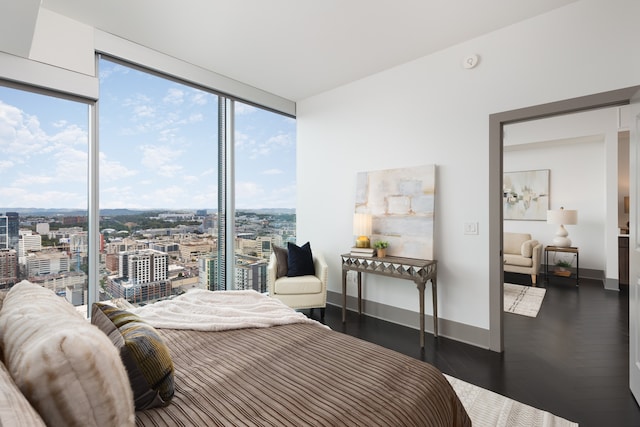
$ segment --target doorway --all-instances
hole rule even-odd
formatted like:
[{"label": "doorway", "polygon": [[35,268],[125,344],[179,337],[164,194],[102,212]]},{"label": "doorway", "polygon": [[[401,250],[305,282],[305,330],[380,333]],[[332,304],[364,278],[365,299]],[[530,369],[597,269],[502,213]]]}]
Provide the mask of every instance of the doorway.
[{"label": "doorway", "polygon": [[505,125],[600,108],[624,105],[628,104],[631,96],[639,90],[640,86],[627,88],[519,109],[493,114],[489,118],[489,167],[490,207],[489,223],[490,269],[490,336],[489,349],[501,353],[504,349],[503,291],[504,275],[502,261],[503,227],[502,194],[503,160],[503,138]]}]

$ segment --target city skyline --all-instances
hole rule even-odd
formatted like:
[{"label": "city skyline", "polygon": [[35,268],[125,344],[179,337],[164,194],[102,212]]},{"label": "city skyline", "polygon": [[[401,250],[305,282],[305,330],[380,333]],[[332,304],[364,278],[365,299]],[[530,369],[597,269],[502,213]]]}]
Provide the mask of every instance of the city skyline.
[{"label": "city skyline", "polygon": [[[217,209],[217,97],[207,92],[101,59],[100,64],[100,209],[171,210]],[[87,210],[88,105],[82,103],[0,86],[0,194],[0,202],[7,210],[22,208],[58,208]],[[235,137],[235,162],[236,209],[295,208],[295,119],[236,102]]]}]

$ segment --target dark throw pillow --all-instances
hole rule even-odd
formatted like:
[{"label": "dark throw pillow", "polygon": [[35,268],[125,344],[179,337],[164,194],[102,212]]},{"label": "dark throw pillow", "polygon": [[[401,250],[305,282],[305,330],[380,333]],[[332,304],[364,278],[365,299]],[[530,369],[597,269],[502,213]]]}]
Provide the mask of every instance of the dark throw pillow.
[{"label": "dark throw pillow", "polygon": [[315,270],[311,248],[309,241],[300,247],[290,242],[288,244],[288,268],[287,277],[294,277],[308,275],[315,275]]},{"label": "dark throw pillow", "polygon": [[155,328],[145,322],[138,316],[130,312],[102,303],[93,303],[91,322],[104,332],[110,339],[118,350],[129,377],[130,383],[134,396],[135,410],[142,410],[160,406],[167,406],[174,394],[174,367],[167,347]]},{"label": "dark throw pillow", "polygon": [[288,253],[287,249],[278,246],[273,244],[273,248],[277,261],[277,265],[276,278],[287,276],[288,272]]}]

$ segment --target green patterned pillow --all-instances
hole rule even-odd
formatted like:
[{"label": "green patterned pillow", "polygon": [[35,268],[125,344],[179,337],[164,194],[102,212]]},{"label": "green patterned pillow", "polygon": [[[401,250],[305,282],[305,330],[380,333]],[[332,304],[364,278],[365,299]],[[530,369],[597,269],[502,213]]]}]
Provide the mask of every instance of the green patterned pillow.
[{"label": "green patterned pillow", "polygon": [[173,397],[174,391],[174,369],[168,348],[155,329],[133,313],[102,303],[93,303],[91,322],[104,332],[108,336],[119,351],[124,365],[127,371],[134,396],[136,410],[142,410],[167,405]]}]

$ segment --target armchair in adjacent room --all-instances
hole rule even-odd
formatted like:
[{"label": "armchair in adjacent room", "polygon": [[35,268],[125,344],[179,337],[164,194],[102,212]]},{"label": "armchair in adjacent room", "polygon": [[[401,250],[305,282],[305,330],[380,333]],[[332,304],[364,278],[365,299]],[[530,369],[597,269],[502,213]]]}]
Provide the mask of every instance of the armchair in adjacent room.
[{"label": "armchair in adjacent room", "polygon": [[509,272],[527,274],[531,275],[532,285],[536,286],[538,273],[542,255],[542,244],[532,238],[531,234],[521,233],[504,232],[503,250],[504,254],[504,271]]},{"label": "armchair in adjacent room", "polygon": [[308,309],[321,308],[321,319],[324,320],[327,295],[327,287],[328,267],[322,255],[314,253],[312,257],[314,266],[315,274],[299,275],[291,277],[287,276],[287,269],[281,264],[286,264],[286,256],[277,256],[275,251],[271,255],[267,269],[267,285],[270,296],[278,299],[288,306],[295,309]]}]

